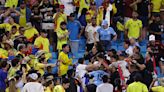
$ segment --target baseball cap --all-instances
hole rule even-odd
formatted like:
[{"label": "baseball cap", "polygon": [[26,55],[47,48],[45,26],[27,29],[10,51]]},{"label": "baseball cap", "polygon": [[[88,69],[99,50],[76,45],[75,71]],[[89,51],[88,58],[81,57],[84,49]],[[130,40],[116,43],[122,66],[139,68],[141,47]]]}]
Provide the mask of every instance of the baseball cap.
[{"label": "baseball cap", "polygon": [[155,35],[150,35],[149,37],[149,41],[155,41]]},{"label": "baseball cap", "polygon": [[27,76],[34,80],[37,80],[38,78],[38,74],[34,73],[30,74]]},{"label": "baseball cap", "polygon": [[103,20],[101,25],[104,26],[104,25],[108,25],[108,21],[104,20]]}]

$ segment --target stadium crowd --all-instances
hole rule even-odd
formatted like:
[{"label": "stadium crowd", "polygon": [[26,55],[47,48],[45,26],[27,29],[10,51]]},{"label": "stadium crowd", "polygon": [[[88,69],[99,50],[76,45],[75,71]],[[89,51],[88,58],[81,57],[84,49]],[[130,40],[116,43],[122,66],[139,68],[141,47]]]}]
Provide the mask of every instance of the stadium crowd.
[{"label": "stadium crowd", "polygon": [[164,0],[0,0],[0,92],[164,92]]}]

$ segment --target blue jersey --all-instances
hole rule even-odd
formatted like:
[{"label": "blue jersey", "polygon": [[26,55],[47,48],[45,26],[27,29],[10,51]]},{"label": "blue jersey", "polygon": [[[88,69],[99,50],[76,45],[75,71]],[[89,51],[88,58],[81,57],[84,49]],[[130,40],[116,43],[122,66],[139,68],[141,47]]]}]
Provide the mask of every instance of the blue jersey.
[{"label": "blue jersey", "polygon": [[99,85],[102,83],[103,83],[102,78],[104,75],[110,75],[102,70],[96,70],[98,71],[93,71],[88,74],[92,76],[93,76],[93,83],[98,86]]}]

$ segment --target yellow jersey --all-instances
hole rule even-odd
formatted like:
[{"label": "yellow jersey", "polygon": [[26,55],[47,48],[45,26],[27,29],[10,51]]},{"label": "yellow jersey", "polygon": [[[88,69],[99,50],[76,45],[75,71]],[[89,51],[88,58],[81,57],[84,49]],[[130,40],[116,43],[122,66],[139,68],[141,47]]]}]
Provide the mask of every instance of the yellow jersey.
[{"label": "yellow jersey", "polygon": [[5,7],[8,7],[13,8],[13,5],[15,9],[16,8],[18,4],[18,0],[6,0]]},{"label": "yellow jersey", "polygon": [[4,24],[0,24],[0,28],[3,28],[7,31],[11,31],[12,27],[12,26],[16,26],[18,30],[20,26],[20,25],[15,23],[11,25],[12,24],[6,23],[2,23]]},{"label": "yellow jersey", "polygon": [[33,40],[34,35],[38,35],[39,34],[36,28],[32,27],[32,28],[25,30],[24,35],[27,39],[28,41],[32,42]]},{"label": "yellow jersey", "polygon": [[43,50],[47,52],[49,52],[50,43],[49,42],[48,38],[45,38],[41,36],[40,36],[36,38],[34,44],[35,46],[41,50]]},{"label": "yellow jersey", "polygon": [[59,66],[59,76],[65,75],[67,72],[69,68],[69,65],[73,64],[72,63],[72,58],[71,60],[68,56],[68,54],[67,54],[62,51],[62,52],[59,53],[59,55],[58,59],[60,63]]},{"label": "yellow jersey", "polygon": [[60,85],[58,85],[54,87],[53,92],[66,92],[64,88]]},{"label": "yellow jersey", "polygon": [[152,91],[155,92],[164,92],[164,86],[159,86],[155,87],[152,87]]},{"label": "yellow jersey", "polygon": [[134,82],[130,84],[129,84],[127,88],[127,91],[125,92],[148,92],[148,89],[146,85],[140,82]]},{"label": "yellow jersey", "polygon": [[[67,44],[68,40],[68,36],[65,37],[61,39],[58,39],[57,44],[57,48],[58,50],[62,50],[62,46],[63,44]],[[60,29],[57,31],[57,36],[58,38],[65,35],[67,32],[68,34],[68,30],[64,30]]]},{"label": "yellow jersey", "polygon": [[135,20],[131,19],[127,21],[125,25],[125,28],[128,29],[128,37],[131,38],[132,37],[138,39],[140,35],[141,27],[142,29],[142,24],[141,20],[137,20],[139,19]]},{"label": "yellow jersey", "polygon": [[67,15],[63,13],[64,14],[60,13],[55,13],[53,16],[55,26],[54,30],[55,32],[59,30],[57,29],[60,29],[60,26],[61,22],[67,22]]},{"label": "yellow jersey", "polygon": [[151,0],[151,2],[153,5],[152,13],[153,12],[160,12],[160,10],[163,3],[164,5],[164,0]]}]

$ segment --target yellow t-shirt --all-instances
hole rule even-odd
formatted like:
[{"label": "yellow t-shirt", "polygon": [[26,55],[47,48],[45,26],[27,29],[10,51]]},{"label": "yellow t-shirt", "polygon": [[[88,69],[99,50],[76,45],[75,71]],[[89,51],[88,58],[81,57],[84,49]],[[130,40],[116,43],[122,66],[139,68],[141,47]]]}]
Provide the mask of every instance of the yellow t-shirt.
[{"label": "yellow t-shirt", "polygon": [[52,91],[51,91],[50,87],[47,87],[45,91],[46,92],[54,92]]},{"label": "yellow t-shirt", "polygon": [[18,0],[6,0],[5,7],[8,7],[13,8],[14,5],[15,7],[16,8],[18,4]]},{"label": "yellow t-shirt", "polygon": [[123,24],[119,22],[117,22],[116,26],[119,31],[124,31],[125,28]]},{"label": "yellow t-shirt", "polygon": [[[57,49],[60,50],[62,50],[62,46],[63,44],[67,44],[68,40],[68,36],[66,36],[66,37],[62,39],[58,39],[57,45]],[[67,32],[68,34],[68,30],[63,30],[61,29],[57,31],[57,36],[58,38],[65,35]]]},{"label": "yellow t-shirt", "polygon": [[65,89],[60,85],[58,85],[54,87],[53,92],[65,92]]},{"label": "yellow t-shirt", "polygon": [[159,86],[155,87],[152,87],[152,91],[155,92],[164,92],[164,86]]},{"label": "yellow t-shirt", "polygon": [[24,27],[26,26],[26,8],[24,9],[20,9],[20,13],[21,13],[19,20],[19,24]]},{"label": "yellow t-shirt", "polygon": [[[9,92],[9,88],[6,88],[6,92]],[[18,88],[16,92],[21,92],[19,88]]]},{"label": "yellow t-shirt", "polygon": [[125,92],[148,92],[148,89],[146,85],[140,82],[135,82],[131,83],[127,88],[127,91]]},{"label": "yellow t-shirt", "polygon": [[32,28],[25,30],[24,35],[29,41],[33,40],[34,35],[35,35],[39,34],[36,28],[32,27]]},{"label": "yellow t-shirt", "polygon": [[[90,4],[90,0],[79,0],[79,14],[81,14],[81,12],[83,8],[89,9],[89,6],[87,5]],[[86,3],[86,1],[88,2]],[[87,3],[89,3],[87,4]]]},{"label": "yellow t-shirt", "polygon": [[67,22],[67,15],[65,14],[58,13],[58,16],[56,16],[57,14],[56,12],[53,16],[53,17],[55,24],[55,29],[54,30],[55,32],[59,30],[57,29],[60,29],[60,26],[61,22]]},{"label": "yellow t-shirt", "polygon": [[45,72],[44,73],[45,64],[37,62],[35,62],[35,63],[34,67],[35,65],[34,69],[37,70],[38,70],[41,75],[42,76],[43,76]]},{"label": "yellow t-shirt", "polygon": [[1,48],[0,49],[0,55],[5,58],[9,57],[8,56],[8,51]]},{"label": "yellow t-shirt", "polygon": [[[58,59],[60,63],[59,66],[59,76],[65,75],[67,72],[69,68],[69,65],[73,64],[72,63],[72,58],[71,60],[68,56],[68,54],[67,54],[62,51],[62,52],[59,53],[59,55]],[[61,60],[61,61],[60,62],[60,60]]]},{"label": "yellow t-shirt", "polygon": [[140,29],[142,28],[142,24],[141,20],[135,20],[131,19],[127,21],[125,25],[125,28],[128,29],[128,37],[131,38],[132,37],[138,39],[140,35],[140,31],[142,31]]},{"label": "yellow t-shirt", "polygon": [[7,31],[11,31],[12,27],[12,26],[16,26],[18,30],[19,28],[21,26],[15,23],[11,25],[12,24],[6,23],[2,23],[4,24],[0,24],[0,28],[3,28]]},{"label": "yellow t-shirt", "polygon": [[13,40],[15,37],[20,35],[19,31],[18,30],[15,34],[11,34],[11,39]]},{"label": "yellow t-shirt", "polygon": [[8,72],[8,78],[12,78],[14,75],[15,77],[16,71],[19,70],[13,67],[11,67]]},{"label": "yellow t-shirt", "polygon": [[153,12],[160,12],[160,9],[162,5],[162,2],[164,2],[164,0],[151,0],[151,2],[153,5],[152,13]]},{"label": "yellow t-shirt", "polygon": [[36,38],[34,44],[35,46],[41,50],[45,50],[43,51],[49,52],[49,48],[50,44],[48,38],[44,38],[41,36],[40,36]]}]

